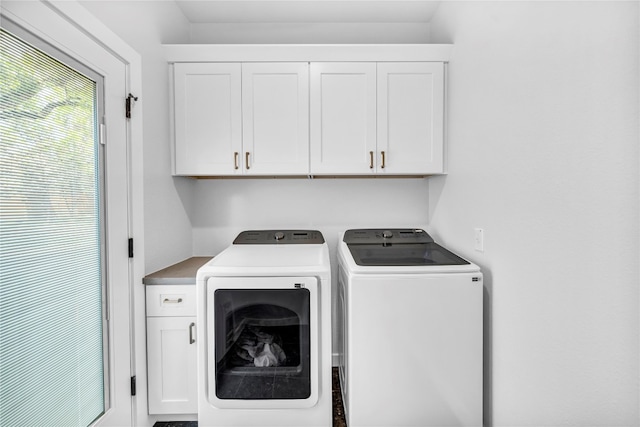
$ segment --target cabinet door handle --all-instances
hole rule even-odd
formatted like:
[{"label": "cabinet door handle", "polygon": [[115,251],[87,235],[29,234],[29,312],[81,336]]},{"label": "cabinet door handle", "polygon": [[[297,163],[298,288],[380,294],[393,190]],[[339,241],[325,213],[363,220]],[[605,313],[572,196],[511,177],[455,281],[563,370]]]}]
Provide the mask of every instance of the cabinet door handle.
[{"label": "cabinet door handle", "polygon": [[195,324],[193,321],[189,326],[189,344],[193,344],[196,341],[194,337],[195,333],[194,334]]},{"label": "cabinet door handle", "polygon": [[370,156],[370,163],[369,168],[372,169],[373,169],[374,156],[374,152],[372,151],[369,152]]},{"label": "cabinet door handle", "polygon": [[182,303],[183,299],[182,298],[172,299],[166,298],[163,300],[163,304],[167,304],[168,303],[173,304],[177,304]]},{"label": "cabinet door handle", "polygon": [[245,166],[247,170],[250,169],[249,158],[250,154],[249,152],[245,152]]},{"label": "cabinet door handle", "polygon": [[239,164],[238,162],[239,158],[239,154],[238,152],[234,152],[234,167],[236,170],[239,169]]},{"label": "cabinet door handle", "polygon": [[381,151],[381,168],[384,169],[385,167],[385,160],[386,156],[385,155],[385,151]]}]

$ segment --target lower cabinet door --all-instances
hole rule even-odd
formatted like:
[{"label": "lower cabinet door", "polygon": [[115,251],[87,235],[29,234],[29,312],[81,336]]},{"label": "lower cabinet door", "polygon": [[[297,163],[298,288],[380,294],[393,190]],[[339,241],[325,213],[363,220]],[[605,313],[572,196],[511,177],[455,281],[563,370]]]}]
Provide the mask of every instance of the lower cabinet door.
[{"label": "lower cabinet door", "polygon": [[147,322],[147,338],[148,382],[149,414],[197,414],[197,363],[195,317],[148,317]]}]

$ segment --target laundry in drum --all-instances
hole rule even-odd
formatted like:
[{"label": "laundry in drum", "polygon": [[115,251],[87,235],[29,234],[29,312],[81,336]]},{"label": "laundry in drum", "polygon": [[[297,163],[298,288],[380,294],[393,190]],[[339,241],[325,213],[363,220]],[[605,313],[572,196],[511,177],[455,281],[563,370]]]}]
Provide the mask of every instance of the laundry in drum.
[{"label": "laundry in drum", "polygon": [[255,326],[246,326],[235,344],[235,353],[238,357],[234,364],[238,366],[275,367],[282,365],[286,360],[286,355],[282,347],[282,339],[277,335],[271,334],[263,328]]}]

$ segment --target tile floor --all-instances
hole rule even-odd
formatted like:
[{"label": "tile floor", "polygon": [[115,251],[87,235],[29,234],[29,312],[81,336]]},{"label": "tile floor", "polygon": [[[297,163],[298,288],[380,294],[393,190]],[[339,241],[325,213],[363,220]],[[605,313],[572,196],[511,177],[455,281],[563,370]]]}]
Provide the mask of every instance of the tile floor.
[{"label": "tile floor", "polygon": [[[333,368],[332,388],[333,408],[333,427],[347,427],[345,419],[341,393],[339,383],[338,368]],[[198,427],[197,421],[176,421],[174,422],[156,422],[153,427]]]},{"label": "tile floor", "polygon": [[333,367],[333,371],[332,380],[333,414],[333,427],[347,427],[345,417],[339,380],[338,368]]}]

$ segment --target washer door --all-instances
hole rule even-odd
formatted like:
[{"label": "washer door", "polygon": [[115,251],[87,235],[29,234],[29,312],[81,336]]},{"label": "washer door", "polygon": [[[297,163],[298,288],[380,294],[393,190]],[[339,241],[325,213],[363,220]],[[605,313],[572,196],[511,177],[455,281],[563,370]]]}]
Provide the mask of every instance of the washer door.
[{"label": "washer door", "polygon": [[317,402],[319,378],[318,367],[319,346],[318,293],[318,279],[314,277],[212,277],[207,280],[207,356],[208,400],[217,408],[302,408],[314,406]]}]

